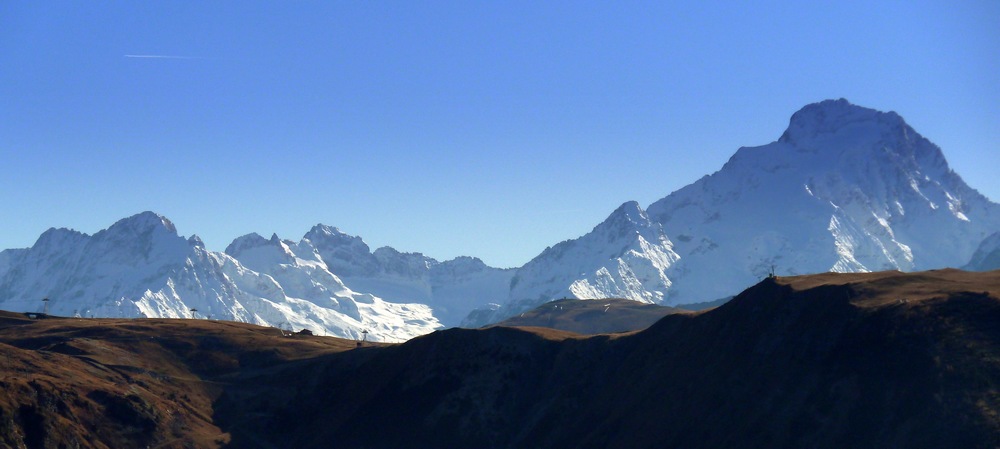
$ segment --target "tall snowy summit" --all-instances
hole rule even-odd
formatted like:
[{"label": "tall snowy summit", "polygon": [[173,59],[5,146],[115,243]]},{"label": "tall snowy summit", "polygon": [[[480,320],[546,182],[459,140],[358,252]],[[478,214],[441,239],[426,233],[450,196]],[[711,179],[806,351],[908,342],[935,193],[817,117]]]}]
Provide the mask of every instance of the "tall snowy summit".
[{"label": "tall snowy summit", "polygon": [[841,99],[811,104],[796,112],[779,140],[768,145],[740,149],[720,170],[649,205],[649,217],[662,224],[681,258],[673,296],[677,303],[705,301],[733,295],[772,271],[786,275],[832,271],[843,272],[890,270],[908,271],[960,266],[968,261],[980,241],[1000,228],[1000,207],[970,187],[950,169],[941,150],[910,127],[898,114],[860,107]]},{"label": "tall snowy summit", "polygon": [[587,235],[550,247],[515,273],[507,302],[473,312],[463,323],[472,326],[495,322],[553,299],[618,297],[674,305],[713,301],[732,296],[769,275],[896,270],[908,271],[963,266],[983,241],[980,259],[988,261],[989,235],[1000,230],[1000,207],[967,185],[950,168],[941,150],[906,124],[900,115],[857,106],[842,99],[810,104],[793,114],[788,126],[778,140],[764,146],[740,148],[720,170],[674,192],[642,211],[638,204],[628,202]]}]

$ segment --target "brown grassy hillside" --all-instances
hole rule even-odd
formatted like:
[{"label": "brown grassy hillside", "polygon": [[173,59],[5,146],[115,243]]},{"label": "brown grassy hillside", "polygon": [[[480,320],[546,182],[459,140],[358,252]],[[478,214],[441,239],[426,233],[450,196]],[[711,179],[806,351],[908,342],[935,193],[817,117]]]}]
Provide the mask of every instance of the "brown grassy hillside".
[{"label": "brown grassy hillside", "polygon": [[321,447],[335,441],[341,447],[593,447],[994,447],[1000,444],[1000,325],[1000,273],[975,274],[953,271],[910,274],[825,275],[765,280],[720,308],[705,313],[669,315],[644,332],[616,337],[602,336],[587,338],[538,329],[448,330],[382,350],[360,363],[344,363],[344,355],[325,356],[316,366],[318,387],[296,397],[291,408],[281,411],[282,421],[247,421],[239,427],[284,429],[280,439],[300,447]]},{"label": "brown grassy hillside", "polygon": [[0,447],[54,448],[59,447],[103,448],[152,447],[171,448],[194,447],[220,447],[230,440],[228,433],[214,422],[213,403],[223,392],[234,387],[233,379],[286,363],[352,348],[354,343],[330,338],[301,336],[283,337],[278,329],[229,322],[149,319],[134,320],[50,318],[30,321],[24,315],[1,312],[0,317],[0,363],[4,364],[0,381]]},{"label": "brown grassy hillside", "polygon": [[539,328],[452,329],[421,337],[404,344],[353,349],[354,342],[322,337],[280,337],[277,330],[233,323],[184,320],[26,320],[10,314],[0,318],[0,347],[6,355],[0,441],[10,447],[202,447],[484,448],[823,447],[998,447],[1000,436],[1000,272],[976,273],[945,270],[920,273],[829,274],[764,280],[719,308],[707,312],[668,315],[643,332],[590,336]]}]

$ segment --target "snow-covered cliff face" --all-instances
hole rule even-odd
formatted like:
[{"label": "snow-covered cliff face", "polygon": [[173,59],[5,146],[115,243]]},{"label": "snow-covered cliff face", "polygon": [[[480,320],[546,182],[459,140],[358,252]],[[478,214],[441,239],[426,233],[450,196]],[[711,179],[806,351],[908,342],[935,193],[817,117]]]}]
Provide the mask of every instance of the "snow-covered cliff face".
[{"label": "snow-covered cliff face", "polygon": [[66,229],[52,229],[43,234],[32,248],[0,251],[0,309],[19,311],[40,311],[42,298],[49,297],[50,314],[110,317],[208,317],[297,329],[310,329],[315,333],[359,339],[365,330],[370,340],[402,341],[447,325],[456,325],[474,308],[506,298],[513,271],[487,267],[481,260],[465,256],[442,263],[418,253],[402,253],[387,247],[372,252],[360,237],[350,236],[328,226],[317,225],[298,242],[251,234],[235,239],[223,253],[208,251],[196,236],[189,239],[178,236],[172,222],[148,211],[118,222],[93,236]]},{"label": "snow-covered cliff face", "polygon": [[[40,299],[50,297],[49,308],[53,313],[72,314],[75,310],[80,313],[109,301],[117,301],[123,297],[140,297],[152,285],[164,285],[171,271],[183,266],[187,254],[193,250],[188,241],[178,236],[169,221],[152,213],[144,213],[117,222],[108,229],[91,236],[67,229],[51,229],[43,233],[32,248],[20,251],[19,255],[9,262],[9,267],[0,280],[0,296],[6,309],[33,311],[41,306]],[[135,304],[127,304],[120,313],[126,316],[133,316],[139,312]]]},{"label": "snow-covered cliff face", "polygon": [[985,271],[1000,270],[1000,232],[996,232],[983,240],[967,264],[961,268],[972,271]]},{"label": "snow-covered cliff face", "polygon": [[372,253],[368,245],[363,241],[361,237],[348,235],[336,228],[320,224],[313,227],[304,237],[321,256],[330,271],[335,272],[341,277],[360,276],[374,276],[380,272],[379,262]]},{"label": "snow-covered cliff face", "polygon": [[672,296],[672,304],[705,301],[732,295],[774,270],[780,275],[833,271],[919,270],[963,265],[988,233],[1000,228],[1000,207],[966,185],[949,167],[940,149],[908,126],[899,115],[855,106],[844,100],[831,100],[807,106],[793,115],[788,128],[778,141],[761,147],[741,148],[720,170],[648,206],[649,217],[662,224],[680,256]]},{"label": "snow-covered cliff face", "polygon": [[668,274],[679,258],[659,224],[652,222],[636,202],[626,202],[589,233],[577,239],[562,242],[545,250],[538,256],[517,270],[511,282],[507,302],[501,307],[479,310],[462,323],[466,326],[478,326],[498,321],[536,307],[546,302],[562,298],[594,299],[616,297],[651,303],[663,303],[672,284]]},{"label": "snow-covered cliff face", "polygon": [[547,249],[517,271],[511,283],[509,299],[547,302],[553,299],[572,297],[587,299],[617,297],[652,303],[662,302],[671,282],[666,273],[678,258],[659,224],[653,223],[636,202],[626,202],[589,233],[575,240],[566,241]]},{"label": "snow-covered cliff face", "polygon": [[406,303],[418,302],[430,306],[435,316],[444,326],[456,326],[471,310],[489,303],[502,302],[506,297],[514,270],[489,267],[478,258],[460,257],[443,263],[419,253],[403,253],[389,247],[382,247],[372,252],[360,237],[351,236],[329,226],[317,225],[305,235],[299,246],[311,246],[326,264],[329,270],[337,275],[351,289],[370,293],[387,301]]},{"label": "snow-covered cliff face", "polygon": [[19,260],[23,253],[27,251],[26,249],[7,249],[0,252],[0,278],[2,278],[14,262]]},{"label": "snow-covered cliff face", "polygon": [[402,341],[441,327],[427,306],[419,304],[392,304],[371,295],[351,291],[328,270],[311,248],[300,257],[294,248],[275,237],[270,240],[254,235],[242,237],[230,245],[229,251],[243,261],[228,254],[207,251],[198,238],[185,239],[177,235],[174,227],[166,218],[147,212],[123,220],[92,236],[64,229],[52,229],[43,234],[32,248],[4,252],[0,260],[0,308],[17,311],[39,311],[42,307],[41,298],[49,298],[49,313],[67,316],[130,317],[195,317],[234,320],[293,329],[309,329],[316,333],[359,339],[366,329],[371,340]]},{"label": "snow-covered cliff face", "polygon": [[[704,177],[648,206],[648,216],[634,203],[627,203],[588,235],[551,247],[516,272],[507,302],[475,311],[463,323],[472,326],[495,322],[546,301],[563,297],[588,298],[616,296],[671,305],[710,301],[734,295],[769,274],[788,275],[833,271],[918,270],[965,265],[985,237],[1000,228],[1000,207],[966,185],[959,176],[950,169],[940,149],[907,125],[899,115],[860,107],[841,99],[808,105],[793,115],[787,129],[777,141],[760,147],[740,148],[718,172]],[[988,259],[989,250],[983,249],[981,259]]]}]

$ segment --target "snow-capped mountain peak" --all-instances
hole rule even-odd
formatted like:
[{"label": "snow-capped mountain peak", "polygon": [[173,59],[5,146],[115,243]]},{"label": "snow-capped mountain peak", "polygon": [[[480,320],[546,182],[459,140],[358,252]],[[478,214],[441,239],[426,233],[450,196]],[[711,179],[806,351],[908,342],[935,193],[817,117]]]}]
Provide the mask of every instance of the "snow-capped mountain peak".
[{"label": "snow-capped mountain peak", "polygon": [[369,294],[352,291],[327,269],[312,246],[282,240],[275,234],[268,240],[255,233],[238,238],[227,248],[228,254],[208,251],[197,237],[185,238],[178,235],[172,223],[164,217],[146,212],[122,220],[92,236],[65,229],[52,229],[43,234],[31,249],[0,251],[0,308],[17,311],[39,311],[41,297],[49,298],[50,313],[66,316],[206,318],[227,319],[297,329],[307,328],[319,333],[358,339],[366,329],[371,340],[400,341],[429,332],[441,326],[428,306],[420,304],[393,304]]},{"label": "snow-capped mountain peak", "polygon": [[111,234],[127,234],[125,233],[140,234],[156,230],[159,230],[176,235],[177,231],[174,225],[170,220],[163,216],[150,211],[145,211],[138,214],[119,220],[103,232]]},{"label": "snow-capped mountain peak", "polygon": [[605,230],[613,234],[617,232],[620,234],[631,232],[639,232],[640,229],[659,228],[659,226],[650,221],[649,217],[636,201],[628,201],[620,206],[600,224],[595,229]]},{"label": "snow-capped mountain peak", "polygon": [[67,246],[73,246],[87,239],[89,236],[80,232],[71,229],[63,228],[50,228],[41,234],[32,247],[34,250],[42,252],[56,252],[60,251]]},{"label": "snow-capped mountain peak", "polygon": [[477,325],[498,320],[553,299],[621,297],[669,305],[709,301],[733,295],[771,273],[786,275],[831,271],[922,270],[996,260],[997,237],[986,238],[1000,229],[1000,207],[965,184],[949,167],[941,150],[910,127],[899,114],[864,108],[839,99],[808,105],[793,114],[780,138],[767,145],[741,148],[717,171],[651,204],[646,210],[632,200],[621,205],[586,235],[551,246],[516,271],[493,268],[470,256],[441,262],[418,252],[402,252],[388,246],[373,250],[361,238],[318,223],[297,242],[253,233],[235,239],[223,253],[208,251],[198,237],[183,238],[167,218],[147,211],[119,221],[92,236],[67,229],[49,229],[31,248],[0,251],[0,308],[28,311],[39,309],[39,297],[48,296],[54,314],[68,314],[79,308],[99,316],[190,317],[195,308],[205,315],[264,324],[294,326],[351,337],[368,328],[380,340],[402,340],[443,325],[455,325],[474,308],[493,303],[464,324]]},{"label": "snow-capped mountain peak", "polygon": [[673,244],[666,236],[658,223],[654,223],[635,201],[629,201],[617,208],[609,217],[587,234],[577,239],[565,241],[547,249],[514,273],[507,302],[503,307],[477,311],[462,324],[472,326],[494,322],[527,310],[549,301],[562,298],[593,299],[615,297],[653,303],[663,303],[671,284],[669,273],[678,256],[673,250]]},{"label": "snow-capped mountain peak", "polygon": [[791,116],[788,127],[779,139],[780,142],[795,143],[804,143],[822,136],[836,133],[853,126],[861,124],[872,124],[892,128],[897,128],[905,125],[901,117],[895,112],[883,112],[855,105],[842,98],[837,100],[827,100],[807,105]]},{"label": "snow-capped mountain peak", "polygon": [[187,239],[178,235],[175,227],[169,219],[155,213],[146,211],[118,221],[108,228],[96,233],[89,239],[87,253],[99,251],[105,253],[105,258],[127,265],[132,265],[136,268],[166,260],[182,259],[190,247]]},{"label": "snow-capped mountain peak", "polygon": [[322,224],[316,224],[305,234],[304,238],[311,241],[315,244],[324,243],[330,245],[338,245],[345,246],[358,245],[363,247],[368,251],[368,247],[360,237],[347,234],[343,232],[338,228]]},{"label": "snow-capped mountain peak", "polygon": [[786,130],[778,141],[787,144],[797,152],[814,153],[821,150],[825,157],[811,158],[816,163],[857,164],[868,158],[875,158],[884,164],[890,164],[933,177],[944,176],[950,171],[941,149],[921,136],[895,112],[883,112],[851,104],[844,99],[824,101],[806,106],[793,115]]},{"label": "snow-capped mountain peak", "polygon": [[224,252],[229,255],[236,257],[245,251],[267,245],[270,241],[259,234],[255,233],[250,233],[236,238],[227,247]]},{"label": "snow-capped mountain peak", "polygon": [[203,241],[198,235],[192,235],[192,236],[188,238],[188,244],[194,247],[204,248],[205,246],[204,242]]},{"label": "snow-capped mountain peak", "polygon": [[[793,114],[787,128],[778,140],[767,145],[739,148],[720,169],[650,205],[644,213],[635,203],[625,203],[586,236],[551,247],[516,272],[508,302],[491,310],[479,310],[465,323],[473,325],[495,321],[554,297],[598,297],[616,295],[642,300],[657,299],[669,305],[710,301],[731,296],[770,274],[787,275],[832,271],[914,270],[956,266],[966,263],[981,240],[1000,227],[1000,207],[969,187],[949,167],[940,149],[909,126],[899,114],[860,107],[840,98],[808,105]],[[655,257],[629,259],[618,254],[662,254],[663,264],[650,264]],[[662,281],[649,283],[651,273],[663,273]],[[639,247],[666,249],[644,253]],[[668,267],[658,271],[636,267]],[[620,266],[605,263],[621,259]],[[632,290],[616,286],[641,286]],[[637,236],[632,244],[625,236]]]},{"label": "snow-capped mountain peak", "polygon": [[277,265],[294,265],[296,261],[296,256],[287,243],[283,241],[274,233],[269,240],[254,232],[235,239],[226,249],[224,253],[238,260],[245,266],[259,272],[264,272]]},{"label": "snow-capped mountain peak", "polygon": [[675,291],[680,301],[691,302],[712,300],[735,293],[775,269],[781,275],[831,271],[913,270],[957,266],[965,262],[988,231],[1000,227],[1000,209],[961,180],[949,167],[940,149],[911,128],[898,114],[860,107],[841,99],[810,104],[794,114],[780,140],[764,146],[740,148],[721,170],[699,180],[650,205],[649,214],[676,241],[681,260]]},{"label": "snow-capped mountain peak", "polygon": [[441,262],[420,253],[405,253],[390,247],[382,247],[372,251],[361,237],[349,235],[334,227],[316,224],[303,238],[298,247],[310,246],[318,254],[329,271],[334,274],[353,290],[367,292],[393,303],[418,302],[429,305],[438,319],[446,326],[456,325],[473,309],[488,303],[502,301],[507,295],[513,270],[503,270],[486,266],[481,260],[469,257],[460,257],[449,261]]},{"label": "snow-capped mountain peak", "polygon": [[340,276],[372,276],[378,272],[378,260],[373,256],[369,247],[361,237],[349,235],[340,231],[339,228],[318,224],[304,235],[303,239],[311,244],[322,258],[330,271],[336,273]]}]

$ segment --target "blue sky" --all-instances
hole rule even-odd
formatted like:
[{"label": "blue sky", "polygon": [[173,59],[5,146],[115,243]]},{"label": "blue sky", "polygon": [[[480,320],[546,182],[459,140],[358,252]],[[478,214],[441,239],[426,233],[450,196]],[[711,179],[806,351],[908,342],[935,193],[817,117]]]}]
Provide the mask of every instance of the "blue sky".
[{"label": "blue sky", "polygon": [[858,105],[900,113],[916,130],[941,147],[952,166],[970,185],[996,201],[1000,196],[1000,1],[954,2],[775,2],[345,2],[54,2],[0,2],[0,248],[28,247],[49,227],[67,227],[91,234],[126,216],[150,209],[171,219],[182,235],[199,234],[210,249],[221,250],[235,237],[251,232],[297,240],[317,222],[363,237],[373,247],[388,245],[442,259],[471,254],[494,266],[519,266],[553,243],[585,234],[624,201],[637,200],[644,206],[720,167],[738,147],[766,144],[781,135],[791,114],[808,103],[841,96]]}]

